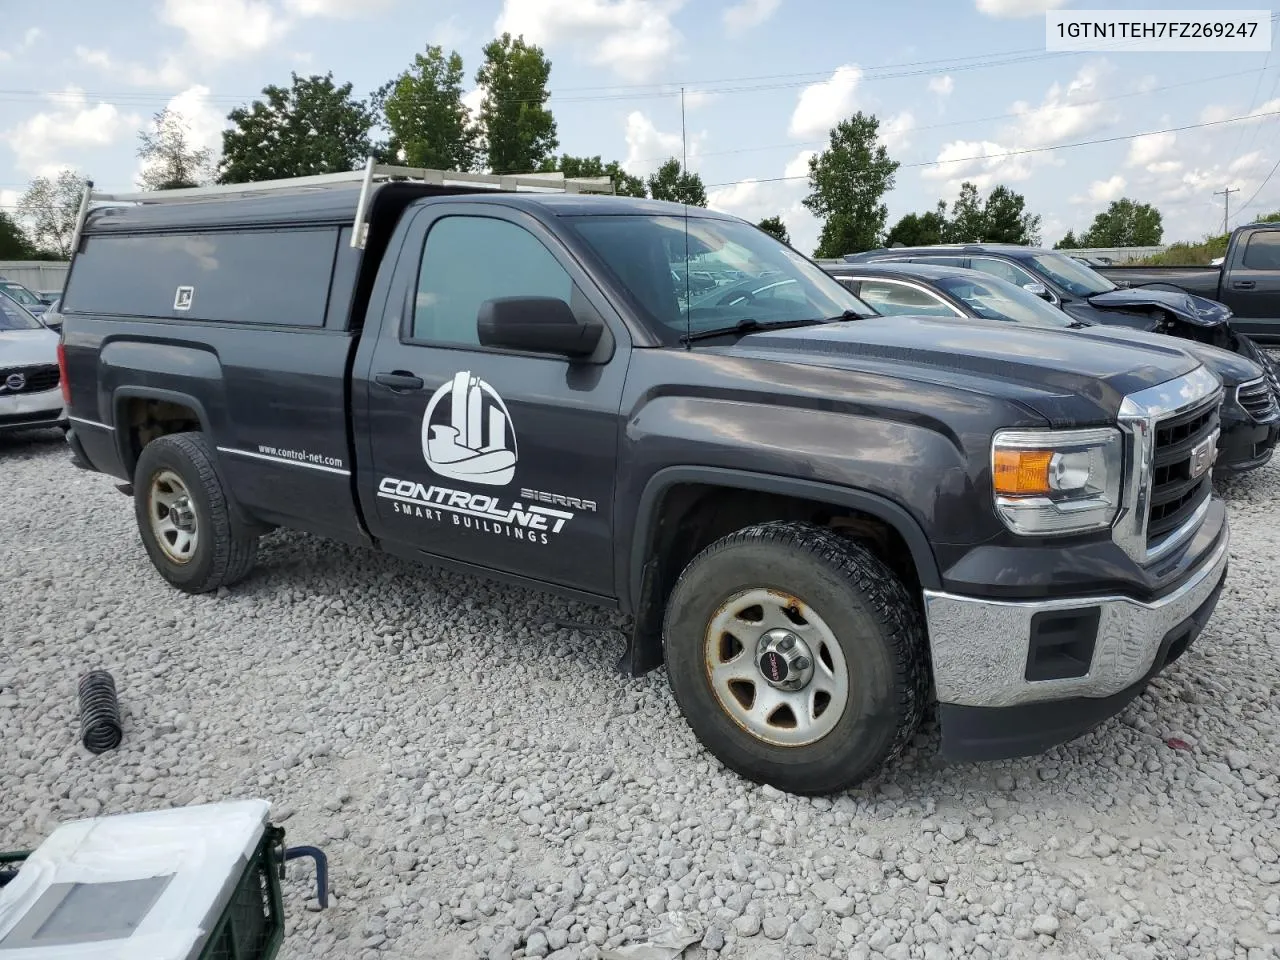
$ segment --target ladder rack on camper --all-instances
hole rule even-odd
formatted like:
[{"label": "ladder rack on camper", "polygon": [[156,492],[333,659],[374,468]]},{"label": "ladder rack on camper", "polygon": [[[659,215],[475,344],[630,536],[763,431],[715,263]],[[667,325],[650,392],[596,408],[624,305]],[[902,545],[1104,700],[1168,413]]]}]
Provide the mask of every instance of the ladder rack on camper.
[{"label": "ladder rack on camper", "polygon": [[277,193],[306,192],[360,184],[360,190],[351,239],[351,247],[364,248],[368,228],[367,214],[376,183],[398,180],[441,186],[485,187],[500,191],[615,194],[615,188],[610,177],[567,178],[562,172],[500,175],[416,168],[379,164],[370,156],[361,170],[254,182],[154,191],[119,193],[94,192],[93,181],[87,181],[80,205],[71,249],[76,252],[92,204],[106,205],[135,203],[144,204],[215,200]]}]

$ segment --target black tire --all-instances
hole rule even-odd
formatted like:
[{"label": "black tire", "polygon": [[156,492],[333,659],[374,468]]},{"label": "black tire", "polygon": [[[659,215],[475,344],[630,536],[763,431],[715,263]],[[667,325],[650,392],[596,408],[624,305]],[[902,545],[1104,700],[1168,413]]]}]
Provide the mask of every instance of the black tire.
[{"label": "black tire", "polygon": [[[133,483],[136,521],[145,549],[160,574],[174,586],[187,593],[200,594],[237,583],[250,572],[256,560],[258,537],[233,521],[228,501],[214,467],[214,456],[208,441],[199,433],[189,432],[167,435],[153,440],[143,449],[135,469]],[[177,562],[169,557],[152,528],[148,512],[152,480],[165,469],[177,474],[188,492],[199,535],[194,552],[186,562]]]},{"label": "black tire", "polygon": [[[927,641],[918,607],[894,573],[869,550],[820,526],[795,522],[767,522],[741,530],[706,547],[683,571],[669,600],[663,629],[668,676],[676,701],[695,734],[723,764],[748,779],[796,794],[826,794],[851,787],[875,774],[887,762],[897,757],[918,730],[928,696]],[[717,610],[735,594],[756,587],[779,591],[808,605],[828,625],[843,655],[849,684],[847,705],[833,729],[819,740],[804,746],[778,746],[748,732],[721,704],[711,685],[705,654],[706,632]]]}]

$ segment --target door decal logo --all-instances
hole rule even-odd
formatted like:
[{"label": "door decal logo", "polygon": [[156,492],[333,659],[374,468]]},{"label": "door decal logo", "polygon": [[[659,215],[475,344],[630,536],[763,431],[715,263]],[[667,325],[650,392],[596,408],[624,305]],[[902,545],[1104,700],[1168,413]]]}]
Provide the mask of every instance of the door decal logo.
[{"label": "door decal logo", "polygon": [[516,440],[505,403],[491,385],[467,371],[461,371],[439,388],[429,401],[422,422],[422,451],[428,466],[437,474],[448,479],[495,486],[507,485],[513,479],[518,456]]}]

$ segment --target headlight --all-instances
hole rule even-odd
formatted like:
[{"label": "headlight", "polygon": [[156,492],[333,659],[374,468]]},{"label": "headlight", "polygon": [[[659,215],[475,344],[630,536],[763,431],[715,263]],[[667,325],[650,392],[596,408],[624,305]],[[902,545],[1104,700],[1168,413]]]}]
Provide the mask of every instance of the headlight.
[{"label": "headlight", "polygon": [[1106,528],[1113,522],[1119,505],[1123,464],[1121,432],[1113,428],[1047,431],[1003,430],[994,434],[992,450],[992,475],[996,510],[1007,527],[1020,535],[1066,535]]}]

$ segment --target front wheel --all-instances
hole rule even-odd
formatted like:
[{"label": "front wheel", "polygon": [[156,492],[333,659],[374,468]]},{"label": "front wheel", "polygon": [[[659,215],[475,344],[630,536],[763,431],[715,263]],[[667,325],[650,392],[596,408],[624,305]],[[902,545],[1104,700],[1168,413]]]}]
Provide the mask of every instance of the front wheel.
[{"label": "front wheel", "polygon": [[160,574],[173,585],[188,593],[204,593],[237,582],[250,572],[256,558],[257,536],[238,528],[232,517],[228,501],[216,472],[211,447],[200,433],[181,433],[159,437],[144,447],[135,469],[133,486],[137,524],[147,553]]},{"label": "front wheel", "polygon": [[925,636],[917,606],[893,572],[870,551],[822,527],[806,523],[770,522],[743,529],[705,548],[682,573],[669,601],[664,630],[668,676],[676,700],[695,734],[721,762],[743,776],[797,794],[833,793],[867,779],[901,751],[919,727],[927,692]]}]

